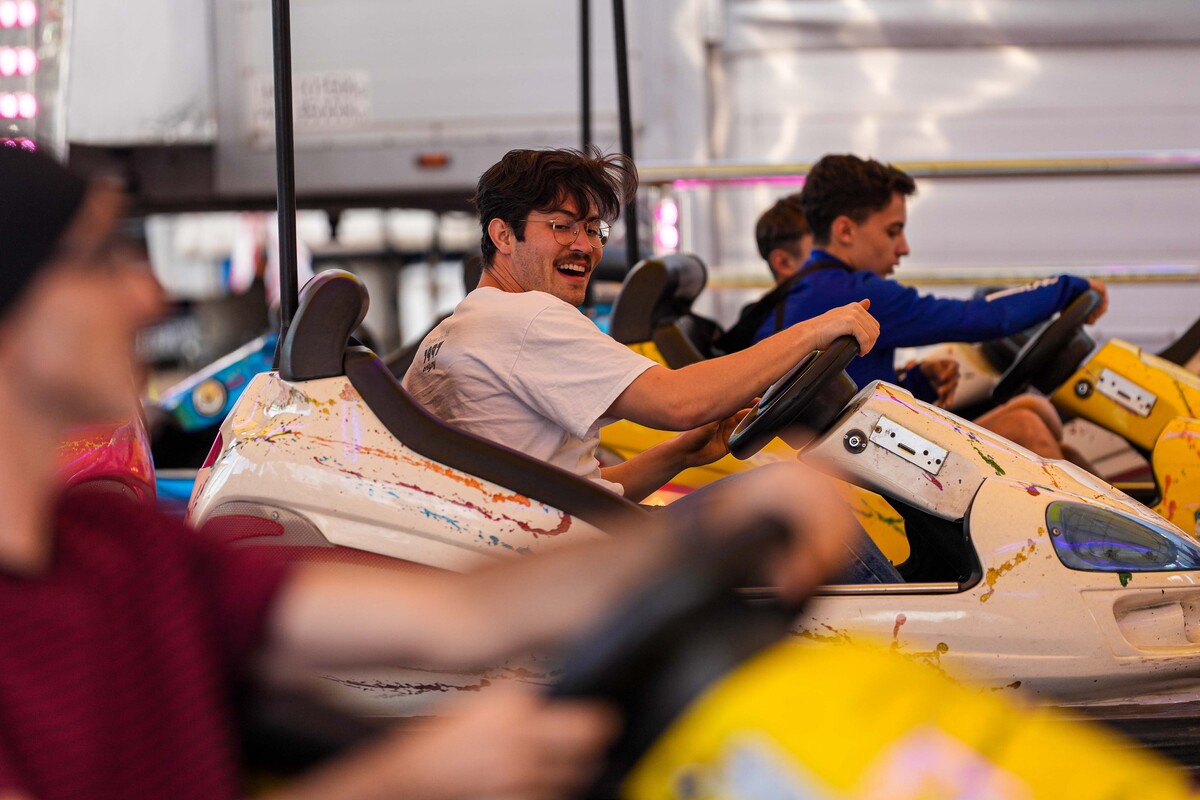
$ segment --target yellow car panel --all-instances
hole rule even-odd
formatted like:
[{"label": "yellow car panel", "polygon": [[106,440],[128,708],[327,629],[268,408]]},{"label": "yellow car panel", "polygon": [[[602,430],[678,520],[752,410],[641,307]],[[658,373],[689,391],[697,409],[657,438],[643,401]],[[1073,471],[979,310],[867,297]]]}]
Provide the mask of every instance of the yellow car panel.
[{"label": "yellow car panel", "polygon": [[[908,557],[909,549],[902,517],[882,496],[839,480],[836,484],[864,529],[893,564],[900,564]],[[798,452],[777,438],[750,459],[743,461],[728,455],[706,466],[684,470],[671,483],[645,501],[649,504],[667,504],[681,495],[724,477],[772,462],[795,459]],[[627,460],[677,434],[655,430],[627,421],[621,421],[605,427],[601,432],[601,447],[622,459]]]},{"label": "yellow car panel", "polygon": [[760,797],[883,800],[935,800],[955,798],[1132,798],[1152,800],[1190,797],[1184,770],[1155,754],[1137,750],[1102,729],[1064,719],[1047,710],[1019,708],[1000,695],[964,687],[926,666],[880,650],[852,645],[813,646],[788,642],[763,652],[708,689],[661,736],[626,779],[621,795],[628,800],[737,800]]},{"label": "yellow car panel", "polygon": [[1177,417],[1200,418],[1200,377],[1172,363],[1122,341],[1110,341],[1082,365],[1073,376],[1054,392],[1051,398],[1056,407],[1065,412],[1074,413],[1122,436],[1141,449],[1148,451],[1154,447],[1164,429]]},{"label": "yellow car panel", "polygon": [[1166,426],[1154,447],[1151,462],[1160,490],[1160,500],[1153,510],[1182,529],[1200,538],[1200,420],[1194,418],[1178,417]]}]

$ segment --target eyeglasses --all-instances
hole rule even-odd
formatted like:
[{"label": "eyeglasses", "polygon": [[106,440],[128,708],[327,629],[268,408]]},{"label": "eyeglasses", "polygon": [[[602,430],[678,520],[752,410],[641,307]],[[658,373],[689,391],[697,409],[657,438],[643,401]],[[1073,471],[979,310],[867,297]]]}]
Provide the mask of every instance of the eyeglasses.
[{"label": "eyeglasses", "polygon": [[534,219],[527,219],[523,222],[536,222],[548,224],[556,241],[563,246],[569,246],[577,240],[582,227],[589,242],[593,248],[605,246],[609,238],[611,228],[607,222],[601,220],[583,223],[578,221],[566,222],[555,219],[546,220]]}]

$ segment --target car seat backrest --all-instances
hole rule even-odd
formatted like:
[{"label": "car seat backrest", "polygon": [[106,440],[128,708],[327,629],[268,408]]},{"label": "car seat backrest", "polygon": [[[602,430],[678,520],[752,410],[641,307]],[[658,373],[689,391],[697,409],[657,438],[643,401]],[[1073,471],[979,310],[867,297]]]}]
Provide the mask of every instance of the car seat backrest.
[{"label": "car seat backrest", "polygon": [[408,448],[429,459],[512,490],[611,532],[619,531],[622,521],[628,521],[645,513],[636,504],[587,480],[540,460],[459,429],[429,412],[404,389],[381,359],[365,348],[351,347],[346,350],[344,372],[365,403],[393,435]]},{"label": "car seat backrest", "polygon": [[613,308],[610,327],[611,336],[626,344],[649,341],[655,328],[673,322],[690,311],[692,303],[706,285],[707,271],[702,261],[697,257],[689,254],[676,254],[640,261],[627,275]]},{"label": "car seat backrest", "polygon": [[357,277],[343,270],[333,269],[316,274],[301,290],[297,311],[280,345],[279,374],[286,381],[302,381],[342,375],[345,352],[351,336],[364,319],[370,302],[366,289]]},{"label": "car seat backrest", "polygon": [[699,258],[690,254],[675,254],[642,261],[630,271],[614,304],[610,325],[610,333],[616,340],[626,344],[653,340],[672,369],[713,356],[708,345],[721,332],[716,323],[693,314],[690,307],[707,284],[707,269]]},{"label": "car seat backrest", "polygon": [[1165,349],[1158,353],[1159,357],[1181,366],[1187,366],[1200,352],[1200,319],[1198,319],[1181,337]]}]

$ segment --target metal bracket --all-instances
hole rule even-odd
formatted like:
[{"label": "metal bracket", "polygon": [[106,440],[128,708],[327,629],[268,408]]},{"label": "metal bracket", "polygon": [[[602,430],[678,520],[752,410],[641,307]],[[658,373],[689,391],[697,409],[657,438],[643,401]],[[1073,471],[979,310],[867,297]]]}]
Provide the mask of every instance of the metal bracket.
[{"label": "metal bracket", "polygon": [[1156,395],[1109,369],[1105,368],[1101,373],[1096,388],[1099,393],[1121,406],[1143,417],[1149,417],[1157,399]]},{"label": "metal bracket", "polygon": [[869,439],[873,443],[936,476],[944,463],[948,453],[945,449],[911,431],[886,417],[880,417]]}]

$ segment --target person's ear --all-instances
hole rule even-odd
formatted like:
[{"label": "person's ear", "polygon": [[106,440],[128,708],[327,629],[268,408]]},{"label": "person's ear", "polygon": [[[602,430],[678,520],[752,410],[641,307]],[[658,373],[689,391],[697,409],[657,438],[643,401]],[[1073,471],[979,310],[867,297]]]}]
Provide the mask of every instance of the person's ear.
[{"label": "person's ear", "polygon": [[788,279],[797,269],[796,259],[789,252],[782,248],[776,248],[769,253],[768,260],[768,264],[775,279],[778,282]]},{"label": "person's ear", "polygon": [[843,246],[848,246],[852,244],[857,228],[856,224],[848,215],[841,215],[834,220],[831,226],[831,236],[832,240]]},{"label": "person's ear", "polygon": [[489,236],[499,252],[511,256],[516,238],[513,229],[505,222],[501,219],[497,217],[491,219],[488,225],[488,232]]}]

